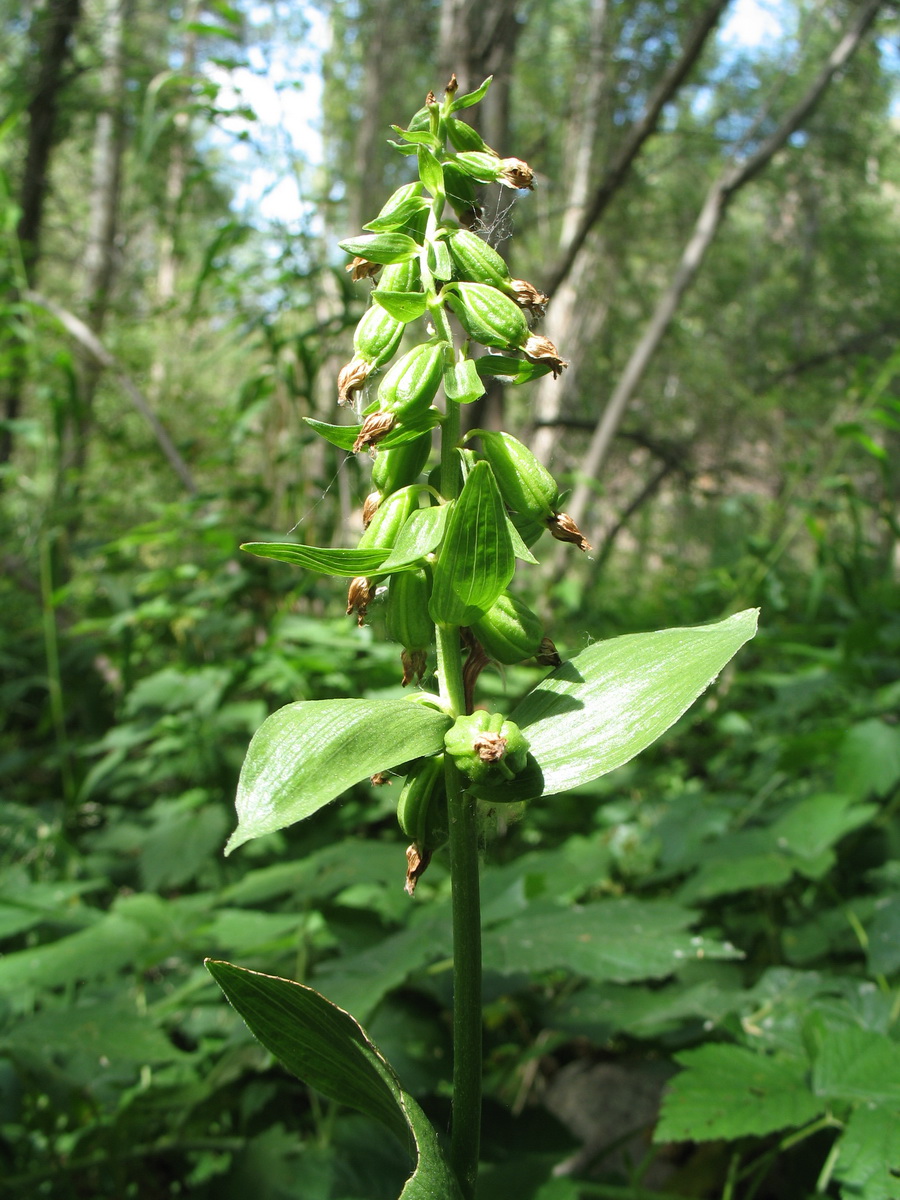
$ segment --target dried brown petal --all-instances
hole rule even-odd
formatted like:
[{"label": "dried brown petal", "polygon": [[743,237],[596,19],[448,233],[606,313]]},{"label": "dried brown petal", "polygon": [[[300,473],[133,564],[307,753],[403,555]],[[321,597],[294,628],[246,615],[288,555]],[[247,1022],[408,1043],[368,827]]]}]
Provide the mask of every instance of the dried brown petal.
[{"label": "dried brown petal", "polygon": [[375,584],[365,577],[354,577],[351,581],[349,586],[346,612],[348,616],[352,615],[356,616],[358,626],[362,627],[368,610],[368,606],[374,598],[376,589]]},{"label": "dried brown petal", "polygon": [[392,413],[377,412],[371,414],[365,418],[352,449],[354,453],[374,445],[385,437],[393,429],[396,419]]},{"label": "dried brown petal", "polygon": [[362,257],[356,256],[345,269],[351,273],[351,280],[354,282],[376,275],[382,268],[381,264],[374,263]]},{"label": "dried brown petal", "polygon": [[561,665],[561,660],[554,643],[549,637],[544,637],[541,642],[539,652],[535,657],[536,662],[540,665],[545,666],[557,667]]},{"label": "dried brown petal", "polygon": [[432,858],[432,851],[422,851],[417,843],[413,843],[406,849],[407,866],[405,890],[410,896],[414,895],[418,880],[427,868]]},{"label": "dried brown petal", "polygon": [[534,173],[528,164],[517,158],[504,158],[498,177],[499,182],[512,188],[521,189],[533,189]]},{"label": "dried brown petal", "polygon": [[498,733],[486,732],[477,735],[473,744],[473,749],[482,763],[494,763],[502,761],[506,753],[507,747],[507,738]]},{"label": "dried brown petal", "polygon": [[529,311],[537,318],[543,317],[549,297],[527,281],[519,279],[512,279],[508,286],[511,290],[513,298],[520,307]]},{"label": "dried brown petal", "polygon": [[392,784],[392,777],[386,772],[377,772],[370,777],[370,783],[373,785],[378,787]]},{"label": "dried brown petal", "polygon": [[467,713],[471,713],[474,707],[474,696],[475,686],[482,671],[490,664],[490,660],[481,644],[477,639],[471,629],[467,627],[461,627],[460,632],[462,642],[469,649],[463,668],[463,677],[464,693]]},{"label": "dried brown petal", "polygon": [[405,648],[401,652],[401,662],[403,669],[402,686],[405,687],[414,680],[420,686],[427,669],[427,651],[423,649],[409,650]]},{"label": "dried brown petal", "polygon": [[371,369],[371,365],[355,355],[352,360],[340,369],[338,376],[338,403],[343,406],[352,403],[352,393],[359,390],[363,387]]},{"label": "dried brown petal", "polygon": [[558,540],[574,544],[584,552],[591,550],[592,546],[583,535],[571,517],[565,513],[556,513],[547,519],[546,524],[552,536]]},{"label": "dried brown petal", "polygon": [[369,494],[366,498],[363,505],[362,515],[363,529],[367,529],[374,515],[378,508],[382,498],[380,493],[376,491]]},{"label": "dried brown petal", "polygon": [[522,348],[525,355],[529,360],[538,363],[548,363],[551,367],[554,378],[558,377],[562,370],[568,366],[567,362],[562,360],[554,343],[548,338],[538,335],[532,335],[527,340]]},{"label": "dried brown petal", "polygon": [[452,73],[450,79],[447,84],[445,89],[445,93],[450,96],[454,95],[458,89],[459,85],[457,77],[455,73]]}]

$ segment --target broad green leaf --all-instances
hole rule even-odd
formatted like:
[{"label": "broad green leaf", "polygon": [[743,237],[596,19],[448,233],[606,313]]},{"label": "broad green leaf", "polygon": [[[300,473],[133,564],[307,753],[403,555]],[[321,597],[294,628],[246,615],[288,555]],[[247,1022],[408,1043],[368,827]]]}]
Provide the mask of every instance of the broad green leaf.
[{"label": "broad green leaf", "polygon": [[375,289],[372,294],[373,298],[396,320],[408,323],[419,318],[426,312],[427,300],[424,292],[384,291]]},{"label": "broad green leaf", "polygon": [[507,514],[508,529],[512,544],[515,557],[521,561],[534,565],[538,565],[538,561],[529,548],[523,539],[511,517]]},{"label": "broad green leaf", "polygon": [[898,1180],[900,1173],[900,1112],[862,1106],[851,1114],[840,1140],[833,1177],[847,1188],[841,1193],[845,1200],[896,1200],[899,1191]]},{"label": "broad green leaf", "polygon": [[484,965],[501,973],[549,971],[561,967],[588,978],[623,983],[642,979],[667,977],[692,961],[708,958],[734,959],[742,956],[731,946],[690,932],[689,927],[697,915],[668,901],[641,901],[630,897],[602,901],[584,906],[539,912],[529,911],[484,933]]},{"label": "broad green leaf", "polygon": [[477,370],[476,361],[471,359],[462,359],[445,368],[443,379],[444,392],[448,400],[458,403],[471,403],[485,394],[485,387]]},{"label": "broad green leaf", "polygon": [[389,212],[383,213],[363,226],[364,230],[374,233],[399,230],[418,213],[429,207],[428,201],[419,196],[408,196]]},{"label": "broad green leaf", "polygon": [[386,265],[408,261],[418,253],[419,247],[413,238],[401,233],[384,232],[348,239],[339,243],[340,247],[347,253],[374,263]]},{"label": "broad green leaf", "polygon": [[252,738],[241,772],[236,799],[238,826],[226,845],[226,855],[250,839],[275,831],[310,816],[355,783],[411,759],[440,752],[445,732],[453,722],[446,714],[410,700],[348,700],[303,701],[287,705],[268,718]]},{"label": "broad green leaf", "polygon": [[848,731],[840,746],[835,772],[837,787],[855,799],[865,799],[872,793],[880,797],[887,797],[900,779],[900,730],[875,717],[855,725]]},{"label": "broad green leaf", "polygon": [[229,963],[206,960],[210,972],[257,1039],[293,1074],[331,1099],[353,1107],[385,1125],[407,1149],[415,1167],[398,1200],[462,1200],[458,1185],[441,1151],[436,1132],[414,1099],[401,1088],[393,1070],[357,1022],[347,1013],[310,988],[291,981],[239,968]]},{"label": "broad green leaf", "polygon": [[685,1068],[671,1083],[663,1101],[660,1121],[653,1136],[656,1142],[714,1140],[766,1135],[783,1129],[800,1126],[816,1118],[823,1110],[823,1102],[810,1092],[807,1080],[807,1064],[799,1059],[764,1055],[736,1045],[709,1044],[677,1055],[675,1060]]},{"label": "broad green leaf", "polygon": [[389,573],[417,563],[437,548],[443,538],[450,507],[448,503],[415,510],[404,524],[393,548],[382,564],[381,573]]},{"label": "broad green leaf", "polygon": [[818,1046],[813,1067],[813,1090],[818,1096],[857,1103],[900,1105],[900,1044],[881,1033],[851,1026],[827,1029]]},{"label": "broad green leaf", "polygon": [[489,463],[479,462],[471,470],[449,517],[446,534],[435,566],[430,611],[433,621],[449,625],[469,625],[490,608],[511,580],[515,570],[515,558],[506,520],[506,512]]},{"label": "broad green leaf", "polygon": [[525,731],[531,751],[543,770],[546,796],[588,783],[627,762],[661,736],[704,691],[743,644],[755,634],[758,609],[744,611],[712,625],[625,636],[592,645],[548,676],[512,711],[511,718]]},{"label": "broad green leaf", "polygon": [[874,975],[893,975],[900,967],[900,895],[884,896],[876,902],[875,915],[867,930],[868,938],[867,954],[869,971]]},{"label": "broad green leaf", "polygon": [[342,576],[350,578],[375,574],[387,555],[386,549],[325,548],[287,543],[251,543],[241,544],[241,549],[260,557],[274,559],[320,573]]}]

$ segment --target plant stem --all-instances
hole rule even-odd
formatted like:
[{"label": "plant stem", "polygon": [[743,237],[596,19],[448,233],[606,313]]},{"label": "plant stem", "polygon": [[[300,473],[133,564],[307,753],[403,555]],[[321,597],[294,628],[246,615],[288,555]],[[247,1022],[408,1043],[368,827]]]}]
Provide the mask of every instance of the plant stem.
[{"label": "plant stem", "polygon": [[481,928],[476,806],[475,799],[462,790],[459,771],[448,755],[445,762],[450,832],[450,863],[452,884],[453,968],[453,1102],[450,1159],[466,1200],[474,1196],[479,1156],[481,1111],[482,1055],[482,1003]]}]

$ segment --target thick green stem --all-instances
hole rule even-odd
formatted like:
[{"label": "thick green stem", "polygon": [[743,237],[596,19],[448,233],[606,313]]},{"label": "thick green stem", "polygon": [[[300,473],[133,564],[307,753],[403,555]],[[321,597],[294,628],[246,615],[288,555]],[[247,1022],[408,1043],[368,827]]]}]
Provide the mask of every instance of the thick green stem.
[{"label": "thick green stem", "polygon": [[445,762],[450,832],[450,860],[452,883],[453,963],[453,1101],[450,1158],[466,1200],[474,1196],[479,1161],[482,1069],[482,979],[479,872],[476,812],[476,800],[461,789],[460,773],[449,756]]}]

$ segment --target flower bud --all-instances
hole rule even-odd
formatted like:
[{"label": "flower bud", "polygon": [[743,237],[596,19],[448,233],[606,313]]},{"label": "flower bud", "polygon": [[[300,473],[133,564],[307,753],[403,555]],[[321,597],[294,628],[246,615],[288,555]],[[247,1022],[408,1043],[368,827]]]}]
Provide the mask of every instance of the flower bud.
[{"label": "flower bud", "polygon": [[372,483],[383,494],[389,494],[416,481],[424,469],[432,448],[432,434],[430,430],[414,440],[394,447],[379,450],[376,454],[372,470]]},{"label": "flower bud", "polygon": [[528,164],[517,158],[506,158],[501,160],[501,164],[497,181],[513,189],[533,189],[534,173]]},{"label": "flower bud", "polygon": [[488,612],[474,622],[470,627],[489,657],[500,663],[509,665],[522,662],[538,655],[541,651],[544,638],[544,630],[540,618],[520,600],[507,592],[502,594]]},{"label": "flower bud", "polygon": [[382,366],[392,358],[398,347],[403,334],[404,324],[390,315],[377,301],[373,301],[358,323],[354,335],[354,361],[358,358],[364,361],[371,370]]},{"label": "flower bud", "polygon": [[419,262],[416,257],[405,262],[389,265],[384,268],[379,283],[379,290],[386,292],[390,291],[405,292],[415,290],[419,284],[420,274]]},{"label": "flower bud", "polygon": [[515,512],[544,524],[555,512],[559,494],[557,485],[551,474],[528,448],[512,435],[502,432],[475,430],[481,441],[483,457],[490,463],[504,502]]},{"label": "flower bud", "polygon": [[407,686],[414,678],[420,685],[427,666],[427,649],[434,639],[434,626],[428,614],[428,603],[430,596],[430,580],[424,568],[398,572],[391,576],[385,611],[387,636],[402,646],[401,660],[403,667],[402,686]]},{"label": "flower bud", "polygon": [[423,414],[434,398],[442,379],[446,342],[431,342],[415,347],[402,357],[387,373],[378,388],[378,404],[381,411],[410,421]]},{"label": "flower bud", "polygon": [[494,153],[486,144],[480,134],[469,124],[457,118],[449,117],[446,123],[447,132],[450,142],[457,151],[468,152],[479,152],[493,155]]},{"label": "flower bud", "polygon": [[496,288],[505,288],[510,281],[507,265],[501,256],[481,238],[468,230],[456,230],[447,237],[447,244],[459,276],[462,280],[488,284]]},{"label": "flower bud", "polygon": [[519,726],[500,715],[480,711],[458,718],[445,736],[445,749],[454,759],[458,768],[474,784],[497,783],[513,779],[527,767],[528,744]]},{"label": "flower bud", "polygon": [[413,511],[418,508],[420,487],[411,486],[400,489],[382,500],[373,515],[371,521],[362,535],[358,544],[359,549],[392,549],[403,526]]},{"label": "flower bud", "polygon": [[447,292],[448,302],[468,335],[485,346],[501,348],[521,346],[529,336],[527,321],[516,303],[496,288],[484,283],[470,282],[460,282],[452,285],[452,289]]}]

